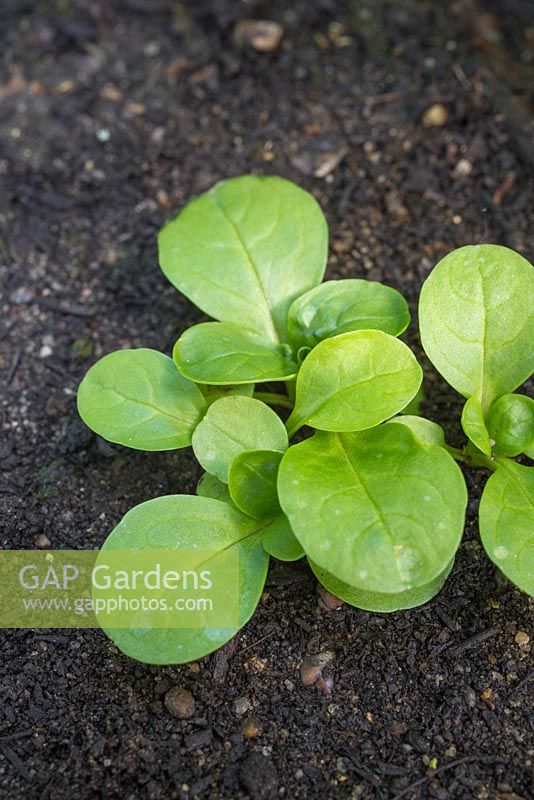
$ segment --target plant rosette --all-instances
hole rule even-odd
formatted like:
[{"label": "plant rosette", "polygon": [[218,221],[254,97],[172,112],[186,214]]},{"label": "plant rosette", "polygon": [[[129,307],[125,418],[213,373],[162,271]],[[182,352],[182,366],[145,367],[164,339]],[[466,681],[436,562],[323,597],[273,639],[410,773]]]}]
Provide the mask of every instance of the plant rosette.
[{"label": "plant rosette", "polygon": [[171,357],[149,349],[123,350],[105,356],[89,370],[78,390],[79,415],[94,432],[117,445],[153,451],[191,447],[204,472],[195,495],[176,495],[153,499],[132,509],[110,534],[101,552],[123,548],[192,552],[209,549],[213,568],[233,554],[240,569],[235,586],[238,611],[234,625],[160,628],[147,618],[128,628],[102,627],[127,656],[150,663],[182,663],[204,656],[221,646],[249,620],[261,598],[270,556],[288,562],[305,557],[325,589],[354,606],[376,612],[397,611],[426,603],[440,590],[450,571],[463,533],[468,491],[457,462],[491,471],[480,506],[480,532],[487,554],[509,579],[526,592],[534,592],[534,480],[532,468],[512,459],[534,456],[534,400],[514,392],[533,372],[534,318],[525,298],[534,296],[534,275],[530,263],[511,250],[493,245],[459,248],[437,264],[422,288],[419,311],[422,342],[429,359],[451,385],[467,398],[460,422],[469,442],[461,449],[448,446],[441,426],[419,415],[423,372],[411,350],[399,337],[411,322],[407,302],[393,287],[358,279],[322,282],[329,247],[326,221],[313,195],[279,177],[245,176],[224,181],[188,204],[158,235],[160,265],[170,282],[214,321],[197,324],[179,336]]}]

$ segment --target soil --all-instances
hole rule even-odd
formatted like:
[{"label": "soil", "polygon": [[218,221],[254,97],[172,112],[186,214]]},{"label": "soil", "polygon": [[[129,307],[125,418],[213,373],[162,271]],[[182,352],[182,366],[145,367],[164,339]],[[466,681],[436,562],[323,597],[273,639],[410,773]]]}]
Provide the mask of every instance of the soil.
[{"label": "soil", "polygon": [[[202,316],[167,283],[157,267],[155,236],[163,221],[189,198],[222,178],[248,172],[284,174],[312,191],[324,209],[332,229],[328,277],[354,276],[383,280],[404,292],[414,311],[421,283],[439,257],[461,244],[490,241],[508,245],[533,260],[532,171],[533,2],[439,2],[427,0],[300,0],[180,2],[173,0],[3,0],[0,18],[0,365],[1,369],[0,522],[2,548],[52,548],[96,548],[129,507],[160,494],[193,491],[200,472],[190,451],[148,455],[99,442],[81,423],[74,408],[77,383],[96,357],[124,346],[149,346],[169,352],[179,333]],[[185,667],[153,667],[130,661],[99,631],[1,631],[0,788],[1,798],[309,798],[526,800],[533,797],[532,645],[515,642],[518,631],[533,632],[528,598],[499,576],[480,548],[475,512],[486,474],[473,471],[466,476],[471,494],[465,538],[445,590],[423,608],[390,615],[371,614],[344,606],[335,612],[320,610],[314,579],[305,564],[273,565],[257,615],[223,651]],[[429,369],[426,413],[446,427],[451,443],[459,443],[460,399]],[[234,40],[235,24],[245,18],[276,20],[285,28],[281,45],[265,54]],[[298,668],[304,658],[330,651],[331,694],[301,685]],[[173,717],[163,698],[175,686],[186,688],[197,701],[193,718]],[[415,325],[408,339],[422,358]]]}]

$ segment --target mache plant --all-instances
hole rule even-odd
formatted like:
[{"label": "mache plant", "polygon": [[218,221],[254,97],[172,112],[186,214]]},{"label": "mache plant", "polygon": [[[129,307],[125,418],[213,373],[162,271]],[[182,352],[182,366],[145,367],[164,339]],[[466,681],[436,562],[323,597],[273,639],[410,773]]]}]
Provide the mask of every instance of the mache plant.
[{"label": "mache plant", "polygon": [[313,196],[279,177],[245,176],[221,182],[186,206],[158,235],[160,266],[171,283],[215,321],[197,323],[178,338],[171,357],[149,349],[121,350],[105,356],[90,369],[77,392],[80,416],[92,430],[109,441],[145,451],[170,450],[190,446],[204,471],[195,495],[174,495],[148,500],[129,511],[106,540],[103,548],[237,549],[240,568],[240,612],[238,628],[180,629],[106,629],[107,634],[129,656],[148,663],[186,663],[221,647],[250,619],[262,595],[270,556],[289,562],[305,556],[319,581],[330,593],[359,608],[379,612],[399,611],[425,603],[439,591],[450,572],[463,532],[468,491],[456,460],[492,470],[480,508],[480,526],[484,546],[499,568],[524,591],[533,592],[534,554],[534,473],[510,458],[519,454],[534,455],[533,400],[512,393],[532,372],[533,317],[525,315],[525,299],[534,292],[533,268],[514,251],[491,245],[460,248],[438,264],[423,288],[420,307],[422,340],[428,356],[451,384],[468,398],[461,421],[470,441],[463,450],[447,445],[441,426],[418,415],[422,370],[409,347],[398,338],[411,322],[407,303],[396,290],[377,282],[355,279],[322,282],[327,260],[328,224]]}]

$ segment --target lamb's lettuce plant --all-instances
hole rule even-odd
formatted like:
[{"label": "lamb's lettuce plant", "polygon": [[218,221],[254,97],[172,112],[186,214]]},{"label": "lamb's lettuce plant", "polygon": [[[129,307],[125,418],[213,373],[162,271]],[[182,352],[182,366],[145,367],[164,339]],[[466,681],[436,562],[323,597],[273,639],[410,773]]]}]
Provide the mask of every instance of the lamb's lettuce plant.
[{"label": "lamb's lettuce plant", "polygon": [[[234,551],[240,563],[240,625],[223,629],[155,629],[145,620],[139,628],[106,630],[126,654],[149,663],[183,663],[210,653],[232,637],[250,617],[262,595],[269,557],[290,561],[306,556],[319,581],[331,592],[357,607],[377,611],[394,611],[423,604],[439,591],[452,567],[463,531],[467,491],[456,459],[498,467],[485,492],[480,514],[484,544],[509,577],[527,590],[532,589],[532,564],[527,562],[533,490],[529,469],[509,460],[510,455],[533,452],[533,402],[512,393],[531,371],[532,318],[527,326],[519,301],[532,287],[532,268],[516,254],[499,248],[500,266],[507,275],[496,274],[497,298],[484,283],[482,294],[466,266],[466,288],[455,270],[446,277],[440,264],[425,286],[421,309],[423,340],[430,358],[471,403],[461,420],[472,442],[464,452],[447,446],[442,427],[417,415],[423,374],[411,350],[398,338],[411,320],[406,302],[394,288],[358,279],[322,282],[327,258],[327,224],[313,196],[281,178],[245,176],[221,182],[189,205],[159,233],[159,253],[162,269],[171,282],[215,321],[198,323],[179,337],[172,358],[148,349],[124,350],[105,356],[90,369],[77,393],[80,415],[95,432],[113,442],[138,449],[168,450],[191,446],[204,471],[195,496],[177,495],[153,499],[132,509],[111,533],[103,548],[211,550],[215,555]],[[478,264],[484,247],[459,257],[462,265]],[[455,305],[471,301],[468,318]],[[459,298],[452,295],[452,276]]]},{"label": "lamb's lettuce plant", "polygon": [[525,395],[513,393],[534,371],[534,271],[530,263],[513,251],[497,245],[463,246],[447,256],[438,263],[422,287],[419,314],[422,344],[430,360],[447,381],[466,398],[460,422],[469,441],[460,457],[478,467],[484,467],[493,472],[485,485],[479,511],[479,524],[482,543],[489,557],[512,582],[529,594],[534,594],[534,468],[514,462],[510,459],[521,454],[534,458],[534,401]]}]

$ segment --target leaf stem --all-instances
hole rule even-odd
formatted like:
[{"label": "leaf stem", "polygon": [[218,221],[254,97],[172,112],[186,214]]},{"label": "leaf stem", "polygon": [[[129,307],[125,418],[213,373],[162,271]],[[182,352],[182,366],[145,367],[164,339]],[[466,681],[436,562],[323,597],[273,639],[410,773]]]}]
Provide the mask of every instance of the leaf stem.
[{"label": "leaf stem", "polygon": [[293,418],[294,414],[293,412],[288,419],[285,424],[288,434],[288,439],[291,439],[295,434],[302,426],[304,423],[300,420],[297,419],[296,422]]},{"label": "leaf stem", "polygon": [[444,448],[454,459],[458,461],[465,462],[468,460],[463,451],[461,449],[445,444]]},{"label": "leaf stem", "polygon": [[470,465],[474,467],[484,467],[494,472],[497,468],[498,464],[491,458],[482,453],[472,442],[469,442],[464,450],[464,460]]},{"label": "leaf stem", "polygon": [[278,406],[292,410],[293,406],[290,399],[285,394],[258,391],[254,393],[253,398],[260,400],[269,405],[273,405]]},{"label": "leaf stem", "polygon": [[295,402],[296,394],[296,378],[285,381],[285,384],[288,396],[293,406]]}]

